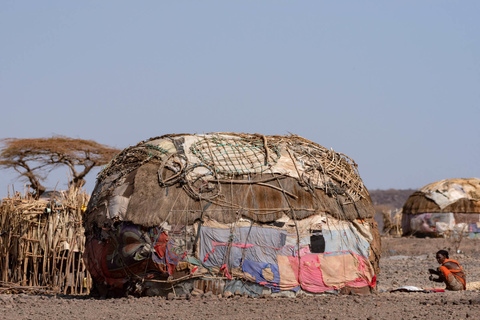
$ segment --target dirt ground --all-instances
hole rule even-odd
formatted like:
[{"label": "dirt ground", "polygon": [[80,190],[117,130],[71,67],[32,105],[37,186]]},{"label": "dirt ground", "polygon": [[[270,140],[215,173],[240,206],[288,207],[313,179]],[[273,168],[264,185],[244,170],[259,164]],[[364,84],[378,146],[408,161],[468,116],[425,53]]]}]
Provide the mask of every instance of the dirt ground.
[{"label": "dirt ground", "polygon": [[480,318],[480,291],[473,289],[462,292],[427,293],[419,292],[390,292],[390,290],[404,286],[413,286],[423,288],[443,288],[444,286],[428,280],[428,268],[436,268],[438,265],[434,257],[436,250],[445,249],[451,253],[450,257],[460,262],[466,271],[469,287],[480,287],[480,267],[478,261],[480,239],[463,239],[459,245],[448,239],[382,238],[382,247],[381,272],[378,276],[378,289],[376,293],[368,295],[326,295],[304,296],[293,298],[273,298],[269,297],[251,298],[240,296],[224,298],[206,294],[202,297],[183,297],[171,300],[158,297],[129,298],[99,300],[84,296],[55,296],[22,294],[12,295],[0,295],[0,319],[138,319],[157,318],[180,319],[267,319],[275,318],[314,319],[344,319],[348,318],[363,319],[454,319]]}]

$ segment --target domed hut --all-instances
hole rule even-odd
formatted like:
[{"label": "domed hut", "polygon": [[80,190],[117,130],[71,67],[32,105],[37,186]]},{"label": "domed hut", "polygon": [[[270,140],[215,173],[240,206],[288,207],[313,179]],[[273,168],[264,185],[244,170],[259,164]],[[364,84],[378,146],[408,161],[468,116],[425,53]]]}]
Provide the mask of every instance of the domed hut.
[{"label": "domed hut", "polygon": [[110,295],[135,294],[139,295],[198,294],[211,291],[215,294],[241,293],[254,296],[262,294],[281,294],[294,295],[300,292],[369,292],[375,287],[380,249],[380,240],[370,196],[359,175],[354,160],[298,136],[267,136],[256,134],[213,133],[201,135],[187,134],[169,135],[153,138],[123,150],[100,172],[85,215],[86,243],[85,259],[97,289]]},{"label": "domed hut", "polygon": [[402,226],[404,235],[414,234],[439,236],[451,234],[452,232],[459,233],[480,233],[480,179],[474,178],[468,179],[447,179],[429,184],[419,189],[409,197],[403,207]]}]

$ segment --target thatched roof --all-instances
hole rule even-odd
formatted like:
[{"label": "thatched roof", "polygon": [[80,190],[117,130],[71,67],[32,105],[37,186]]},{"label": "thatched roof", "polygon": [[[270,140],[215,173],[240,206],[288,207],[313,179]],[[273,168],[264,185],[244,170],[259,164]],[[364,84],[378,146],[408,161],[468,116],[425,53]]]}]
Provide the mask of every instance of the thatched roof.
[{"label": "thatched roof", "polygon": [[199,219],[208,217],[223,223],[235,222],[239,215],[261,223],[272,222],[285,215],[295,219],[302,219],[314,214],[325,213],[343,220],[373,217],[374,211],[369,194],[358,173],[355,162],[343,154],[334,152],[299,136],[265,136],[257,134],[213,133],[202,135],[183,134],[179,135],[167,135],[150,139],[122,151],[98,176],[97,183],[87,210],[87,224],[94,222],[101,224],[105,220],[116,219],[146,226],[159,225],[163,223],[188,225]]},{"label": "thatched roof", "polygon": [[447,179],[429,184],[419,189],[409,197],[403,207],[403,213],[408,214],[435,213],[445,213],[449,212],[458,213],[480,213],[480,179],[473,178],[467,179]]}]

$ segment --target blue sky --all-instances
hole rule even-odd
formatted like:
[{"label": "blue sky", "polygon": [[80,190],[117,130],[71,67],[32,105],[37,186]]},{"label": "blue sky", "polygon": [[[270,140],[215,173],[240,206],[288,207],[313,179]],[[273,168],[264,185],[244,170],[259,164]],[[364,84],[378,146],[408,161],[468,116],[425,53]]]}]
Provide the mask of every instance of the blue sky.
[{"label": "blue sky", "polygon": [[[480,38],[479,1],[218,1],[4,1],[0,4],[0,138],[15,137],[20,138],[47,137],[58,134],[76,138],[92,139],[104,144],[124,148],[151,137],[171,133],[198,133],[224,131],[276,134],[294,133],[349,156],[357,162],[362,179],[369,189],[418,188],[428,183],[447,178],[480,177]],[[12,171],[0,170],[0,195],[5,196],[8,185],[23,186]],[[67,173],[65,168],[53,172],[46,186],[65,185]],[[92,191],[95,172],[88,176],[87,190]]]}]

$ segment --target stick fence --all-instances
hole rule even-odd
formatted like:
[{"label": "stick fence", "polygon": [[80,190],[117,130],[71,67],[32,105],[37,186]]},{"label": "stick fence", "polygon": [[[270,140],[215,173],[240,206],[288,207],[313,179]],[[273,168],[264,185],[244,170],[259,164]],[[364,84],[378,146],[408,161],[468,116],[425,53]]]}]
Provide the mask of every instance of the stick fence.
[{"label": "stick fence", "polygon": [[35,200],[28,196],[17,193],[2,200],[0,204],[0,293],[38,292],[72,294],[89,294],[91,285],[91,278],[83,261],[84,241],[84,229],[82,225],[82,217],[83,211],[88,201],[88,196],[85,192],[73,189],[63,192],[56,192],[56,196],[49,199]]}]

